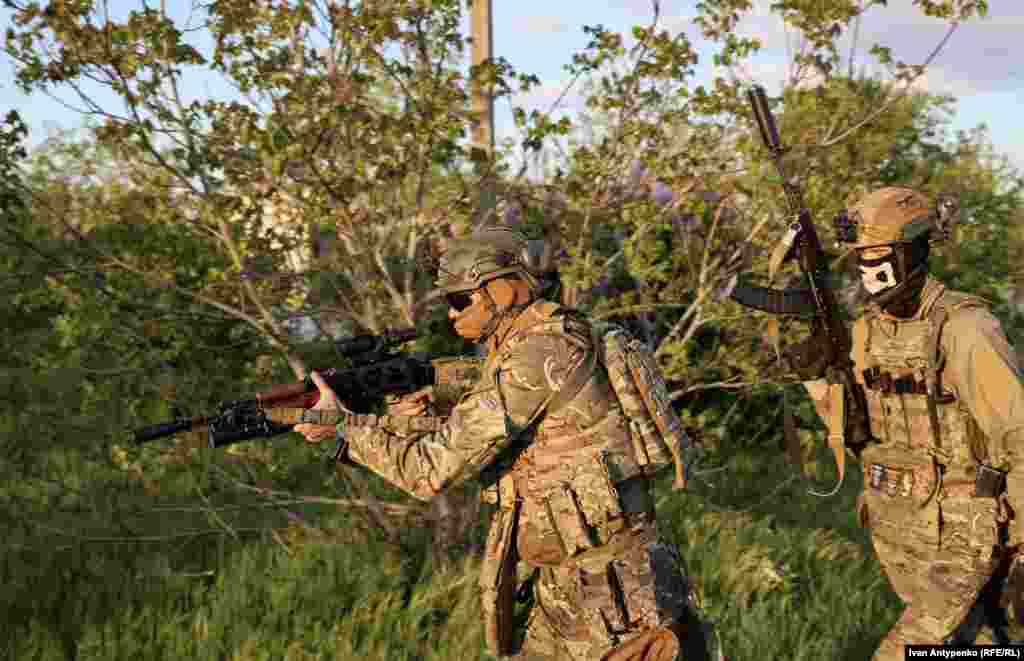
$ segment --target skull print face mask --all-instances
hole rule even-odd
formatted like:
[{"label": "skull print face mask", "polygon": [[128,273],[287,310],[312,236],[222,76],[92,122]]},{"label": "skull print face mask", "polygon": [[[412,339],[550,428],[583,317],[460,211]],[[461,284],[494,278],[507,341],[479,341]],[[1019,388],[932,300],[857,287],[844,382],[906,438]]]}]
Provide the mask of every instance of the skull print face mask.
[{"label": "skull print face mask", "polygon": [[865,288],[870,294],[875,295],[898,284],[894,262],[894,255],[889,255],[876,259],[859,258],[858,263],[861,274],[861,279]]}]

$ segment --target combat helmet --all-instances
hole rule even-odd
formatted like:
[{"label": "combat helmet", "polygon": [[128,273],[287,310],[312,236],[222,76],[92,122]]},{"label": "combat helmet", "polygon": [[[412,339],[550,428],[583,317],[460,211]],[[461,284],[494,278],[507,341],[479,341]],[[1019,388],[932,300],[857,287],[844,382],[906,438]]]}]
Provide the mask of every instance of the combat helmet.
[{"label": "combat helmet", "polygon": [[531,259],[530,244],[522,234],[514,229],[502,227],[489,227],[479,229],[469,236],[451,241],[446,248],[438,263],[436,286],[448,296],[480,289],[486,282],[505,275],[516,275],[526,282],[534,294],[538,293],[540,284],[537,276],[530,270]]},{"label": "combat helmet", "polygon": [[959,208],[956,198],[950,195],[939,195],[937,205],[931,206],[927,197],[912,189],[904,187],[884,187],[866,195],[847,211],[843,211],[834,221],[839,242],[851,244],[857,250],[905,243],[909,243],[927,235],[932,241],[947,239]]},{"label": "combat helmet", "polygon": [[[957,207],[955,199],[950,196],[940,196],[938,205],[933,207],[927,197],[912,189],[904,187],[884,187],[864,196],[845,214],[835,220],[840,242],[850,243],[861,254],[858,261],[871,302],[883,304],[911,295],[924,284],[931,241],[947,238]],[[866,258],[861,251],[880,247],[891,247],[891,254],[875,259]]]}]

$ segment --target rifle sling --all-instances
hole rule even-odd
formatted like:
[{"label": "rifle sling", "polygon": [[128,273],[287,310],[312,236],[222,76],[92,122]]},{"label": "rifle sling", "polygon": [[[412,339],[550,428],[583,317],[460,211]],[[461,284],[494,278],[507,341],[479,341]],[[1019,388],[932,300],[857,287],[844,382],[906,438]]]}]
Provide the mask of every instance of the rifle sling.
[{"label": "rifle sling", "polygon": [[286,407],[266,410],[267,417],[276,422],[287,424],[297,424],[306,423],[318,425],[335,425],[341,422],[357,426],[384,427],[397,432],[435,432],[441,428],[445,419],[437,416],[403,416],[362,414],[333,410],[318,410]]}]

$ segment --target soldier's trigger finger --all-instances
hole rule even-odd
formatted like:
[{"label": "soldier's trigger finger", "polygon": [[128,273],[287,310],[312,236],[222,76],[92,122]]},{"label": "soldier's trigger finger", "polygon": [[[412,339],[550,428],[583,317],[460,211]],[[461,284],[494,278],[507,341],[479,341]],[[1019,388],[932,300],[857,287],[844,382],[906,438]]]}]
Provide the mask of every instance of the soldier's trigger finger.
[{"label": "soldier's trigger finger", "polygon": [[418,402],[430,402],[434,401],[434,393],[432,387],[429,386],[410,394],[406,399],[409,401]]},{"label": "soldier's trigger finger", "polygon": [[389,413],[398,416],[413,416],[423,414],[427,408],[425,403],[415,402],[400,402],[389,407]]},{"label": "soldier's trigger finger", "polygon": [[389,407],[392,413],[396,415],[416,415],[424,412],[427,408],[434,400],[434,395],[432,389],[422,389],[395,400]]},{"label": "soldier's trigger finger", "polygon": [[395,405],[411,403],[416,403],[433,400],[433,390],[428,387],[404,395],[392,394],[385,395],[385,401],[391,405]]},{"label": "soldier's trigger finger", "polygon": [[304,435],[307,442],[317,444],[325,440],[334,436],[335,432],[334,428],[329,426],[321,426],[317,425],[314,430]]}]

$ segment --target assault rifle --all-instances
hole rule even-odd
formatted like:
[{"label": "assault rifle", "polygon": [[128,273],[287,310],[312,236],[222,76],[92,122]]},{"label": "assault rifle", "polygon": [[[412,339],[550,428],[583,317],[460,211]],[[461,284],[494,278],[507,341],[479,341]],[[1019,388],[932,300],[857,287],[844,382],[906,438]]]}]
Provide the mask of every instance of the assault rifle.
[{"label": "assault rifle", "polygon": [[[386,331],[383,335],[362,335],[337,342],[339,353],[350,361],[351,367],[317,370],[347,408],[355,412],[364,412],[386,395],[400,395],[410,393],[428,385],[467,382],[476,376],[476,361],[455,359],[429,359],[419,354],[396,352],[394,348],[417,337],[417,330]],[[247,440],[272,437],[291,431],[295,424],[274,420],[273,409],[305,410],[313,407],[319,401],[319,392],[311,377],[307,376],[301,382],[279,385],[257,394],[254,398],[223,403],[215,414],[174,420],[141,428],[134,431],[135,442],[140,444],[185,431],[208,427],[210,448],[217,448]]]},{"label": "assault rifle", "polygon": [[856,448],[864,447],[871,439],[866,400],[863,392],[855,381],[851,355],[851,338],[829,283],[829,264],[820,242],[809,210],[805,205],[801,188],[795,180],[788,177],[782,159],[787,149],[783,146],[763,87],[755,86],[746,93],[763,142],[769,152],[782,182],[788,214],[792,221],[773,257],[773,267],[796,257],[808,284],[806,289],[780,290],[739,281],[730,293],[730,298],[745,306],[778,315],[813,315],[812,332],[825,348],[826,377],[830,384],[841,384],[846,395],[831,404],[845,413],[838,424],[846,429],[830,430],[830,444],[835,455],[840,479],[830,495],[837,492],[843,481],[845,463],[844,444]]}]

